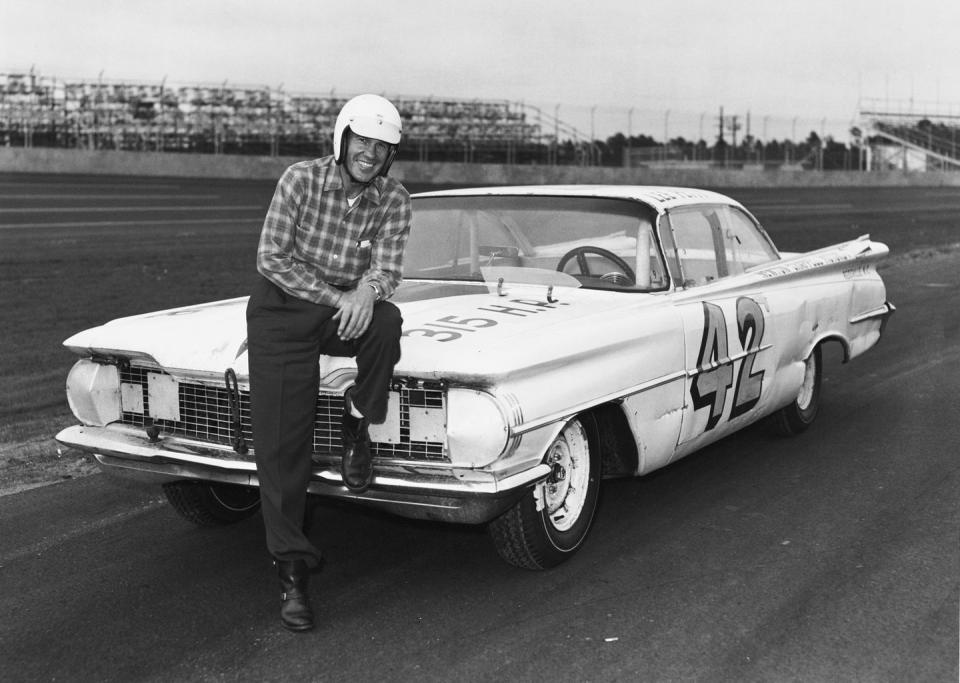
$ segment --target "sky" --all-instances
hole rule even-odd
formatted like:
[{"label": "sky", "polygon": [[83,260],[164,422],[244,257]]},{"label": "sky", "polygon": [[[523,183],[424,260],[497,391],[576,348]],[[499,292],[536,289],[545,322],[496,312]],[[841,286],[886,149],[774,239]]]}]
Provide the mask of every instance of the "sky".
[{"label": "sky", "polygon": [[58,78],[177,84],[222,83],[283,88],[286,92],[354,94],[362,92],[421,97],[520,101],[600,139],[616,133],[715,138],[720,109],[760,138],[804,137],[810,129],[844,141],[861,105],[881,103],[888,108],[960,115],[960,55],[956,35],[960,14],[959,0],[424,0],[349,0],[4,0],[0,6],[0,74],[29,71]]}]

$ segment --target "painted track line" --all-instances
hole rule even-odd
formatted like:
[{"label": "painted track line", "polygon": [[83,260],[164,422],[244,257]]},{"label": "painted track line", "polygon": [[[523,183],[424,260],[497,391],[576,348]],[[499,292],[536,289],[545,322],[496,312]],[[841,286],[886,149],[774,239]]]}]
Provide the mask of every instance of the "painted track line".
[{"label": "painted track line", "polygon": [[0,208],[0,214],[71,213],[103,213],[123,211],[130,212],[192,211],[263,211],[264,207],[257,205],[230,205],[226,206],[121,206],[99,207],[63,207],[59,208],[39,207]]},{"label": "painted track line", "polygon": [[88,221],[45,223],[26,223],[10,224],[0,223],[0,229],[64,228],[87,227],[102,227],[127,226],[134,227],[152,225],[185,225],[208,224],[243,224],[247,223],[261,225],[263,221],[262,217],[256,218],[227,218],[148,220],[126,221]]},{"label": "painted track line", "polygon": [[119,193],[75,194],[31,193],[33,194],[0,194],[0,199],[7,200],[13,199],[20,200],[86,200],[119,198],[128,200],[135,199],[171,199],[182,200],[186,199],[197,200],[221,200],[225,197],[220,194],[188,194],[184,193],[174,194],[129,194]]},{"label": "painted track line", "polygon": [[[63,182],[60,176],[54,179],[43,180],[15,181],[0,181],[0,189],[9,187],[16,188],[28,187],[33,188],[52,185],[57,188],[85,189],[92,188],[99,188],[115,190],[119,187],[134,187],[141,191],[152,189],[176,190],[188,183],[146,183],[136,182],[127,184],[112,182]],[[75,174],[87,177],[82,174]]]}]

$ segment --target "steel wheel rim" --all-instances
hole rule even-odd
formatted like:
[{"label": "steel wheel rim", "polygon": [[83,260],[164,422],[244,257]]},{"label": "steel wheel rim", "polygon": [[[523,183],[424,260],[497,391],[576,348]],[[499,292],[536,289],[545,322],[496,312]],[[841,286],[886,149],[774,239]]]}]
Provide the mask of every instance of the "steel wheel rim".
[{"label": "steel wheel rim", "polygon": [[811,404],[813,400],[815,388],[816,368],[816,361],[813,353],[805,362],[805,369],[803,381],[797,400],[797,406],[802,410],[806,410]]},{"label": "steel wheel rim", "polygon": [[590,473],[589,468],[590,463],[589,446],[585,432],[579,422],[574,422],[566,427],[551,447],[548,462],[553,469],[553,473],[543,485],[544,511],[554,529],[562,532],[571,529],[579,520],[586,503]]}]

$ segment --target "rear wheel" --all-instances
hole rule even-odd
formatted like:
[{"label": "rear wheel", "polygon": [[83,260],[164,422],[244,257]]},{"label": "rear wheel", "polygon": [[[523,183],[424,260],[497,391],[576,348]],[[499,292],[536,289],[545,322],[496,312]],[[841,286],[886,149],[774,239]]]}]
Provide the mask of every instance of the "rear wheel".
[{"label": "rear wheel", "polygon": [[579,417],[567,424],[548,449],[546,462],[553,468],[548,478],[537,485],[508,511],[490,523],[488,529],[500,556],[510,564],[523,568],[537,570],[553,567],[568,559],[583,543],[591,526],[599,495],[599,454],[592,436]]},{"label": "rear wheel", "polygon": [[238,522],[255,514],[260,506],[259,489],[252,487],[202,481],[176,481],[164,484],[163,489],[168,501],[179,514],[189,521],[200,526],[219,526]]},{"label": "rear wheel", "polygon": [[772,424],[777,432],[786,436],[791,436],[799,434],[806,430],[813,422],[819,412],[820,404],[820,391],[822,375],[822,358],[819,344],[805,361],[805,369],[803,383],[796,399],[790,404],[772,415]]}]

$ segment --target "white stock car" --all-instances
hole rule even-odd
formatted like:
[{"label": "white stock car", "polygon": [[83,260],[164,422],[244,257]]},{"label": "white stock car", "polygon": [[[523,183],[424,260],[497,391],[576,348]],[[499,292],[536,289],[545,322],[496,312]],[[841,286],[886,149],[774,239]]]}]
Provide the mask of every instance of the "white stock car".
[{"label": "white stock car", "polygon": [[[780,254],[756,220],[737,202],[718,193],[682,188],[607,186],[547,186],[444,191],[416,195],[403,283],[393,298],[404,316],[402,357],[395,369],[387,422],[371,429],[376,477],[369,491],[356,495],[343,486],[339,472],[339,423],[343,393],[355,379],[353,359],[323,356],[316,412],[311,493],[375,506],[407,517],[487,525],[498,552],[507,562],[534,570],[554,566],[576,551],[588,535],[603,478],[646,475],[763,417],[788,435],[808,428],[819,410],[822,344],[839,342],[845,362],[875,345],[892,310],[875,267],[889,250],[865,237],[804,254]],[[80,423],[57,434],[60,443],[92,453],[106,469],[159,481],[176,511],[197,524],[226,524],[256,513],[259,501],[250,427],[244,298],[122,318],[72,336],[63,344],[81,357],[67,376],[67,400]]]}]

